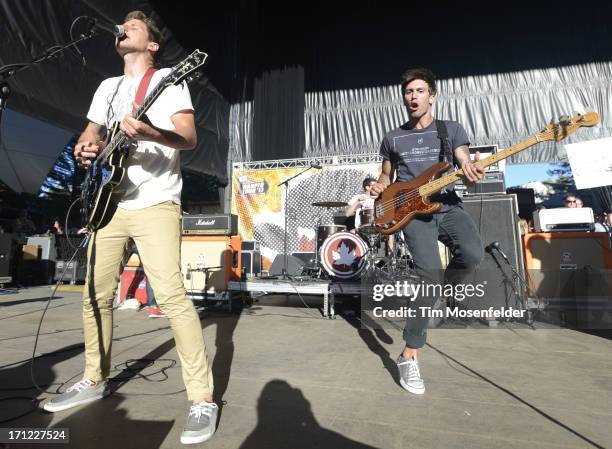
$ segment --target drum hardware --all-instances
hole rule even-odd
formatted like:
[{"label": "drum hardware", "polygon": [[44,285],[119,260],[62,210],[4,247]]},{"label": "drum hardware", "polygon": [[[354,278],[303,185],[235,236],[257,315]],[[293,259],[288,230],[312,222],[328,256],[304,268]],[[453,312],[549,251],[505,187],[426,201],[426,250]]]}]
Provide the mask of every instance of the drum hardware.
[{"label": "drum hardware", "polygon": [[328,208],[337,208],[344,207],[348,206],[348,203],[344,202],[336,201],[321,201],[319,202],[314,202],[311,204],[312,206]]},{"label": "drum hardware", "polygon": [[289,181],[296,178],[311,169],[321,169],[322,167],[317,164],[312,164],[300,172],[284,180],[276,186],[279,187],[284,186],[285,190],[284,213],[284,232],[283,251],[284,257],[282,275],[282,279],[288,279],[287,272],[287,243],[288,221],[288,207],[289,191],[288,187]]}]

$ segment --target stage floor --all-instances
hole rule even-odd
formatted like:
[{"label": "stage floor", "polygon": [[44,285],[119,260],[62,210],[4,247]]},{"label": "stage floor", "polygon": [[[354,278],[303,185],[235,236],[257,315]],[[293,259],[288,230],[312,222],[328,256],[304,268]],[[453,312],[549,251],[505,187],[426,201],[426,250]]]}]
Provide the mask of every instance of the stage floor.
[{"label": "stage floor", "polygon": [[[356,448],[567,448],[610,447],[612,443],[612,345],[609,331],[605,338],[570,330],[500,326],[496,329],[431,329],[428,343],[421,354],[421,372],[428,392],[418,397],[404,391],[398,384],[394,360],[402,347],[401,329],[393,327],[381,331],[362,326],[352,308],[337,303],[336,320],[322,320],[320,309],[290,306],[301,301],[279,294],[231,314],[223,307],[202,313],[202,325],[215,380],[215,398],[222,406],[217,434],[207,443],[194,447],[257,449]],[[70,445],[15,445],[10,447],[131,448],[177,448],[188,405],[168,319],[148,319],[146,311],[115,311],[113,375],[125,379],[114,383],[115,394],[88,406],[52,414],[37,410],[21,418],[1,423],[0,427],[69,427]],[[50,288],[38,287],[0,295],[0,398],[22,397],[0,401],[0,421],[24,413],[30,406],[26,397],[48,398],[32,389],[29,373],[34,334]],[[37,354],[56,353],[36,360],[35,373],[38,384],[62,389],[81,377],[83,366],[80,293],[62,291],[51,304],[42,327]],[[122,371],[132,359],[156,359],[152,366],[134,366],[132,371]]]}]

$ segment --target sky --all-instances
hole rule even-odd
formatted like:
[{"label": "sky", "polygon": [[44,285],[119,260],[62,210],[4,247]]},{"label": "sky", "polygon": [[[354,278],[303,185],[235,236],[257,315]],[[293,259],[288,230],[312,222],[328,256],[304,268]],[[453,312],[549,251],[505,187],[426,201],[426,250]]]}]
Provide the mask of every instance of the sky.
[{"label": "sky", "polygon": [[506,187],[513,187],[522,185],[530,181],[542,181],[549,178],[555,178],[547,174],[547,170],[551,169],[551,164],[547,163],[539,163],[537,164],[507,164],[505,167],[505,179]]}]

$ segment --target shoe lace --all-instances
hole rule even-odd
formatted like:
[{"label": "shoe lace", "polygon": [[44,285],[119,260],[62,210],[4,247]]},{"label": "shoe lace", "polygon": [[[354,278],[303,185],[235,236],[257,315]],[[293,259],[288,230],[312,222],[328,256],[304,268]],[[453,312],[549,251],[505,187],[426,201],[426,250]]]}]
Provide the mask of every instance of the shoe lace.
[{"label": "shoe lace", "polygon": [[407,362],[408,366],[408,378],[412,380],[415,380],[420,379],[420,372],[418,364],[419,363],[415,360],[410,360]]},{"label": "shoe lace", "polygon": [[209,418],[211,417],[213,411],[217,406],[213,403],[203,402],[198,404],[192,405],[189,412],[189,417],[194,416],[198,422],[203,415]]},{"label": "shoe lace", "polygon": [[70,387],[68,388],[66,392],[70,392],[75,390],[80,393],[82,391],[92,386],[92,384],[89,380],[85,379],[74,384]]}]

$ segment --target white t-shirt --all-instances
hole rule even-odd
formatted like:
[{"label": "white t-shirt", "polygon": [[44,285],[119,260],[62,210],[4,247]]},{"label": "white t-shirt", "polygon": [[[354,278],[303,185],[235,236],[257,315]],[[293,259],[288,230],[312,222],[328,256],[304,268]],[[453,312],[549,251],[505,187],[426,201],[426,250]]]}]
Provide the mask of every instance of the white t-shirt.
[{"label": "white t-shirt", "polygon": [[[180,166],[180,151],[151,141],[138,141],[137,149],[132,149],[126,163],[127,172],[120,186],[125,192],[117,207],[131,210],[140,209],[164,202],[169,201],[179,204],[182,185]],[[141,78],[130,80],[122,76],[105,79],[100,85],[94,95],[87,117],[92,122],[110,129],[114,122],[118,122],[127,114],[132,112],[132,106]],[[170,131],[175,129],[170,117],[179,111],[194,110],[187,84],[171,85],[164,90],[151,106],[146,114],[148,118],[155,127]],[[172,70],[168,68],[155,71],[148,88],[147,95],[151,92],[159,81]]]},{"label": "white t-shirt", "polygon": [[[362,209],[373,209],[375,200],[371,197],[367,197],[363,203],[357,205],[357,207],[355,210],[355,228],[359,228],[361,224],[361,217],[360,213]],[[357,194],[352,197],[349,202],[349,206],[359,202],[359,197],[364,194],[363,193]]]}]

